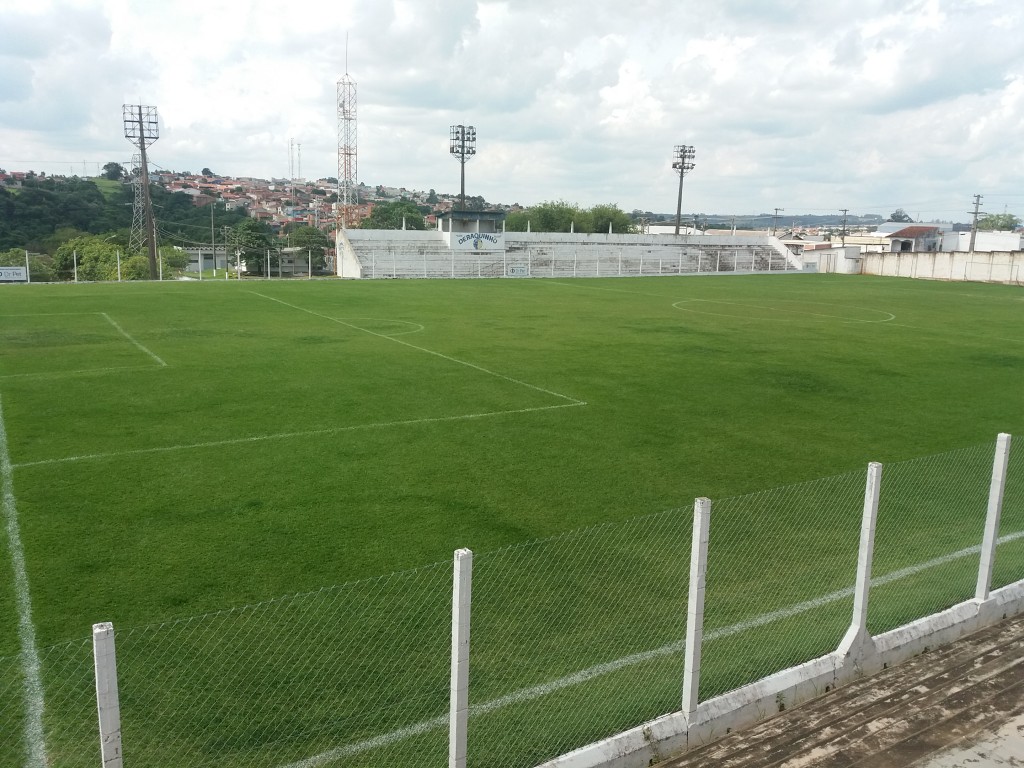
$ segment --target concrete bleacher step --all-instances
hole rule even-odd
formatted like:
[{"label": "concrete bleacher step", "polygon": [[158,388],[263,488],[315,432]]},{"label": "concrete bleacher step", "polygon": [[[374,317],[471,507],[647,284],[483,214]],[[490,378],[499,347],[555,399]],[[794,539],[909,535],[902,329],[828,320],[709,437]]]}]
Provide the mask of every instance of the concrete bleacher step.
[{"label": "concrete bleacher step", "polygon": [[[918,657],[877,675],[856,681],[745,730],[658,764],[660,768],[690,768],[697,766],[764,768],[770,766],[832,768],[857,764],[887,750],[909,750],[911,745],[924,749],[948,734],[947,744],[956,734],[977,726],[977,720],[996,714],[999,706],[1007,706],[1007,693],[1020,693],[1024,705],[1024,617],[986,629],[956,643]],[[897,761],[878,765],[906,765]]]}]

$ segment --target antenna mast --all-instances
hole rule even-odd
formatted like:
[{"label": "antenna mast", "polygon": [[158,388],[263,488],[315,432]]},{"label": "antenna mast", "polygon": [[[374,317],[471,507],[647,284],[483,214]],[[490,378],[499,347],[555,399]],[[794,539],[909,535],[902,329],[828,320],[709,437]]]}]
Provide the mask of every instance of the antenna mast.
[{"label": "antenna mast", "polygon": [[336,222],[339,228],[351,228],[357,225],[357,210],[356,189],[358,172],[357,135],[357,105],[356,84],[348,72],[348,39],[346,35],[345,75],[337,81],[338,166],[337,176],[338,182],[338,197]]}]

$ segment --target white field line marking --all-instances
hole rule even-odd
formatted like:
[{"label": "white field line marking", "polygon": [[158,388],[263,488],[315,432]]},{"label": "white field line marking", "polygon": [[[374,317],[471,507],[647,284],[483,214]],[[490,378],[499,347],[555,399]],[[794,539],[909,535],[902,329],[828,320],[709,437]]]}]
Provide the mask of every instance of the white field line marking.
[{"label": "white field line marking", "polygon": [[371,423],[292,432],[253,436],[198,443],[156,447],[122,451],[108,452],[26,462],[12,465],[13,470],[30,467],[158,453],[235,445],[265,441],[333,434],[361,430],[379,429],[403,426],[480,419],[499,416],[540,412],[586,405],[583,401],[570,403],[511,410],[483,412],[458,415]]},{"label": "white field line marking", "polygon": [[65,316],[71,316],[94,315],[99,313],[91,312],[62,312],[58,313],[32,313],[8,314],[0,315],[0,318],[25,317],[42,317]]},{"label": "white field line marking", "polygon": [[[402,335],[407,335],[424,331],[425,329],[423,325],[415,322],[401,320],[382,318],[356,317],[339,318],[339,319],[354,323],[361,320],[369,320],[374,322],[378,322],[398,324],[413,326],[411,330],[400,331],[392,333],[381,334],[391,337]],[[362,331],[367,329],[360,328]]]},{"label": "white field line marking", "polygon": [[13,466],[10,460],[2,411],[2,400],[0,400],[0,479],[3,513],[13,569],[15,598],[18,617],[18,634],[21,651],[24,680],[23,685],[27,710],[24,731],[29,766],[46,768],[46,755],[43,725],[44,698],[40,669],[40,664],[33,621],[28,579],[23,548],[21,542],[13,485]]},{"label": "white field line marking", "polygon": [[550,395],[569,402],[574,405],[587,405],[584,401],[531,384],[466,361],[461,360],[411,343],[394,337],[366,329],[340,319],[335,318],[253,291],[248,292],[253,294],[305,313],[396,343],[452,362],[539,392]]},{"label": "white field line marking", "polygon": [[[634,654],[594,666],[546,683],[519,690],[493,700],[469,707],[471,717],[482,715],[519,703],[527,702],[625,668],[682,652],[686,641],[680,640],[655,649]],[[448,715],[442,715],[374,738],[336,748],[288,765],[283,768],[315,768],[340,759],[398,742],[427,731],[445,727],[449,721]],[[854,596],[854,588],[850,587],[708,632],[704,634],[704,642],[717,640],[803,613]],[[927,570],[980,552],[980,545],[976,545],[880,576],[871,580],[872,587],[882,586],[917,574]],[[997,543],[1002,544],[1024,538],[1024,531],[1018,531],[1000,538]]]},{"label": "white field line marking", "polygon": [[100,314],[118,331],[135,346],[154,360],[164,368],[167,364],[159,357],[140,343],[129,334],[115,321],[105,312],[101,312]]},{"label": "white field line marking", "polygon": [[60,378],[77,376],[82,375],[90,375],[101,374],[111,372],[131,370],[143,370],[150,371],[157,370],[151,365],[143,366],[130,366],[110,367],[90,369],[82,369],[70,371],[56,372],[44,372],[0,375],[0,380],[20,378]]}]

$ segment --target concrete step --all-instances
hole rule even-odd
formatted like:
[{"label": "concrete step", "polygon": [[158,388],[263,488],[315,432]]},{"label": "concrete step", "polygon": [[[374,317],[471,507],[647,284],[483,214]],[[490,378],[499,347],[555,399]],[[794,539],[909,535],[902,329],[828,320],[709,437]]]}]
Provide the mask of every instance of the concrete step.
[{"label": "concrete step", "polygon": [[[943,711],[950,711],[949,717],[959,716],[956,703],[985,700],[992,688],[1013,687],[1016,676],[1024,674],[1024,616],[998,624],[939,650],[927,653],[875,676],[862,679],[748,729],[659,764],[663,768],[689,768],[693,766],[789,766],[792,759],[806,760],[792,765],[818,765],[805,759],[827,760],[838,751],[888,727],[908,728],[915,733],[928,729],[927,722],[938,721]],[[892,734],[902,734],[896,741],[911,737],[911,732],[893,729]],[[868,749],[882,750],[882,742],[875,740]],[[908,713],[922,713],[904,726]]]}]

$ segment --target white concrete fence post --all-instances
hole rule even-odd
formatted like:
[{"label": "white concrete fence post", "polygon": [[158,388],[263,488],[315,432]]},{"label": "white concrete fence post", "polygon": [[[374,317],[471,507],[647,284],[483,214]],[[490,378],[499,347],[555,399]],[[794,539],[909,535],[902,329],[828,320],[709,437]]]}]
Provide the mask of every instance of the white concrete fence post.
[{"label": "white concrete fence post", "polygon": [[975,599],[981,601],[987,600],[989,596],[994,565],[1007,471],[1011,440],[1011,435],[1001,432],[997,438],[990,489],[986,521],[981,553]]},{"label": "white concrete fence post", "polygon": [[868,467],[865,492],[854,600],[853,615],[851,627],[866,631],[874,544],[879,504],[882,469],[882,464],[873,461]]},{"label": "white concrete fence post", "polygon": [[868,607],[870,594],[872,563],[880,495],[882,464],[873,462],[868,465],[865,490],[853,608],[851,623],[837,651],[858,667],[865,670],[869,669],[873,659],[877,657],[877,650],[867,628]]},{"label": "white concrete fence post", "polygon": [[114,639],[114,629],[111,622],[93,624],[93,642],[97,704],[102,766],[106,768],[123,768],[117,672]]},{"label": "white concrete fence post", "polygon": [[700,677],[707,562],[711,505],[710,499],[702,497],[695,500],[694,509],[685,645],[683,690],[682,691],[682,712],[687,717],[693,716],[699,702],[699,687]]},{"label": "white concrete fence post", "polygon": [[459,548],[454,554],[452,625],[449,750],[449,768],[465,768],[467,761],[469,698],[469,673],[470,619],[472,579],[472,550]]}]

